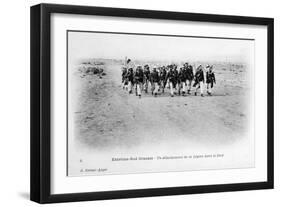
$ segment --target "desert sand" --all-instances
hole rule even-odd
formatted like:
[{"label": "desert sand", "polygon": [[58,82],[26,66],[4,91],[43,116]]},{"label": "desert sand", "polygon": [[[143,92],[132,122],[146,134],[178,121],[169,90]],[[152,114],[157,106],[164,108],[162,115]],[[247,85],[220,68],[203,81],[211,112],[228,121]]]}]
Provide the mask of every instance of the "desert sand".
[{"label": "desert sand", "polygon": [[[88,67],[92,67],[97,60],[90,60],[74,67],[73,71],[70,71],[70,84],[74,82],[73,86],[68,87],[73,91],[67,100],[73,104],[73,111],[68,111],[74,118],[74,131],[75,139],[79,144],[91,149],[102,149],[130,147],[145,145],[164,145],[169,143],[180,144],[188,140],[199,145],[221,147],[233,143],[247,135],[249,128],[248,124],[250,119],[250,88],[249,77],[246,65],[235,63],[215,63],[214,67],[217,83],[214,87],[213,92],[213,96],[194,96],[194,88],[192,88],[192,94],[184,97],[180,96],[170,97],[169,93],[169,89],[165,89],[165,93],[155,97],[151,96],[151,93],[146,94],[143,92],[141,100],[133,94],[127,94],[129,93],[121,88],[121,72],[122,62],[115,60],[100,60],[104,75],[85,72]],[[196,61],[195,65],[200,63]]]}]

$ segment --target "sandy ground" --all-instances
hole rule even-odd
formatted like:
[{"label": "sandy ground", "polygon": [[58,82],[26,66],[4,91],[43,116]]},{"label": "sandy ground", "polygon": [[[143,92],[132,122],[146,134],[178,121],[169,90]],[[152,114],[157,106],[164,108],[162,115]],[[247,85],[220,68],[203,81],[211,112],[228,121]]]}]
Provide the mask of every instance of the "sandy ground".
[{"label": "sandy ground", "polygon": [[105,61],[104,70],[106,75],[101,78],[96,75],[82,75],[76,68],[71,75],[71,82],[75,82],[75,88],[70,87],[73,92],[69,99],[74,105],[74,111],[69,111],[74,117],[74,129],[75,139],[78,143],[93,149],[101,149],[139,146],[145,144],[154,145],[164,145],[169,143],[180,144],[187,140],[201,145],[218,147],[228,145],[240,139],[246,135],[249,129],[248,123],[249,119],[249,107],[250,93],[248,80],[245,66],[240,66],[237,64],[215,64],[215,71],[217,82],[214,89],[214,95],[211,97],[207,96],[203,97],[191,95],[184,97],[177,96],[170,98],[168,89],[165,90],[165,94],[153,98],[150,93],[143,95],[141,100],[133,94],[129,95],[127,91],[121,88],[121,66],[120,62],[115,61]]}]

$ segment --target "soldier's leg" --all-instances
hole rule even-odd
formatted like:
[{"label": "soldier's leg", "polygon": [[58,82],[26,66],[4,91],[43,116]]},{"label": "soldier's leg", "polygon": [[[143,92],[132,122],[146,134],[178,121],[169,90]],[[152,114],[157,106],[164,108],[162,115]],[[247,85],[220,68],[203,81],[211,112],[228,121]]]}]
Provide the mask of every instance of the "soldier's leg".
[{"label": "soldier's leg", "polygon": [[171,81],[167,80],[168,89],[170,89],[170,82]]},{"label": "soldier's leg", "polygon": [[133,93],[135,89],[135,85],[132,81],[131,83],[131,93]]},{"label": "soldier's leg", "polygon": [[128,83],[128,92],[131,93],[132,91],[132,84],[130,80]]},{"label": "soldier's leg", "polygon": [[203,81],[200,81],[200,92],[201,96],[203,96],[204,90],[204,85]]},{"label": "soldier's leg", "polygon": [[170,94],[173,98],[174,94],[174,87],[172,82],[169,82],[170,92]]},{"label": "soldier's leg", "polygon": [[147,93],[147,81],[146,79],[143,86],[145,93]]},{"label": "soldier's leg", "polygon": [[210,96],[212,92],[212,88],[211,83],[208,83],[207,86],[207,92]]},{"label": "soldier's leg", "polygon": [[174,91],[178,94],[179,94],[179,90],[177,89],[179,89],[178,84],[177,82],[173,84],[174,86]]},{"label": "soldier's leg", "polygon": [[156,96],[158,93],[159,87],[158,83],[154,83],[154,85],[155,85],[153,94]]},{"label": "soldier's leg", "polygon": [[191,81],[189,80],[186,81],[187,87],[187,93],[190,94],[191,88]]},{"label": "soldier's leg", "polygon": [[183,87],[181,80],[178,84],[178,86],[179,96],[181,94],[183,90],[182,91]]},{"label": "soldier's leg", "polygon": [[182,84],[182,90],[183,96],[186,92],[186,83],[184,81],[180,84]]},{"label": "soldier's leg", "polygon": [[200,87],[200,83],[196,83],[195,88],[195,97],[197,94],[198,90]]},{"label": "soldier's leg", "polygon": [[139,82],[137,85],[137,95],[140,96],[141,96],[141,84]]},{"label": "soldier's leg", "polygon": [[151,82],[151,88],[152,96],[155,88],[155,83],[153,82]]}]

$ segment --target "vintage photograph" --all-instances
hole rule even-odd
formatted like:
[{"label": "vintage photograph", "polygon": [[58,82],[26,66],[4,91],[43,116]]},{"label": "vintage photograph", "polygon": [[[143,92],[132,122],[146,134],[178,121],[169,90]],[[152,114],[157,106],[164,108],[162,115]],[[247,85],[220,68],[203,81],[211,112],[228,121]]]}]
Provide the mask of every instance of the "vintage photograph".
[{"label": "vintage photograph", "polygon": [[255,39],[245,39],[222,37],[189,36],[158,34],[119,33],[95,31],[76,31],[68,30],[67,35],[67,170],[67,176],[104,175],[142,173],[153,173],[250,168],[255,167],[254,103],[255,45]]}]

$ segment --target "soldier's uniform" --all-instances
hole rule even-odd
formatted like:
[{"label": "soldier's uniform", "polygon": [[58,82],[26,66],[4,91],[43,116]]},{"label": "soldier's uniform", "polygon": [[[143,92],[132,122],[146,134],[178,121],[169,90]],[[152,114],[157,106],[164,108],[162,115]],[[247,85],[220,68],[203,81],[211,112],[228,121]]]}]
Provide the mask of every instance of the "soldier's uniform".
[{"label": "soldier's uniform", "polygon": [[160,81],[161,83],[162,93],[164,93],[164,91],[167,81],[166,79],[167,73],[165,66],[163,66],[160,70]]},{"label": "soldier's uniform", "polygon": [[212,90],[214,82],[216,84],[215,74],[214,73],[212,69],[212,66],[210,66],[208,72],[207,70],[206,75],[207,91],[208,95],[212,95]]},{"label": "soldier's uniform", "polygon": [[193,86],[196,87],[195,92],[195,96],[197,95],[197,91],[200,87],[200,92],[201,96],[205,96],[203,95],[204,91],[204,74],[201,64],[197,69],[196,73],[195,74],[195,82]]},{"label": "soldier's uniform", "polygon": [[128,81],[128,92],[131,93],[132,93],[132,91],[134,84],[134,75],[133,68],[129,68],[127,73],[126,77]]},{"label": "soldier's uniform", "polygon": [[146,65],[144,67],[144,89],[147,94],[148,90],[148,86],[150,78],[150,72],[149,67],[150,66]]},{"label": "soldier's uniform", "polygon": [[134,81],[136,89],[136,95],[140,97],[141,97],[142,85],[143,85],[144,75],[143,71],[141,67],[142,66],[138,66],[136,69],[136,71],[134,75],[134,80],[136,81]]},{"label": "soldier's uniform", "polygon": [[128,68],[124,67],[122,69],[122,86],[124,90],[127,86],[128,84],[127,78],[126,80],[127,69]]},{"label": "soldier's uniform", "polygon": [[176,67],[172,67],[174,68],[170,68],[169,72],[167,74],[167,79],[169,82],[170,92],[170,94],[173,98],[174,94],[174,89],[176,88],[177,84],[178,73],[177,72]]},{"label": "soldier's uniform", "polygon": [[[133,81],[129,81],[128,77],[133,75],[132,73],[128,74],[129,72],[130,67],[133,70],[135,66],[133,62],[132,63],[131,59],[127,59],[127,56],[125,59],[124,67],[123,65],[122,77],[123,89],[126,88],[129,92],[130,94],[133,86]],[[123,80],[123,71],[124,73],[124,83]]]},{"label": "soldier's uniform", "polygon": [[180,95],[181,83],[179,76],[179,71],[176,65],[173,66],[175,71],[175,75],[176,83],[175,88],[178,92],[178,95]]},{"label": "soldier's uniform", "polygon": [[186,73],[184,68],[180,68],[179,74],[178,75],[179,93],[180,95],[180,89],[182,89],[182,94],[183,96],[186,92],[186,82],[187,78]]},{"label": "soldier's uniform", "polygon": [[157,96],[159,89],[160,77],[158,71],[157,72],[156,68],[154,68],[151,74],[151,79],[152,89],[151,87],[152,91],[152,95]]},{"label": "soldier's uniform", "polygon": [[187,93],[190,94],[192,82],[194,78],[193,67],[190,65],[186,65],[185,71],[186,73],[187,78],[186,76]]}]

